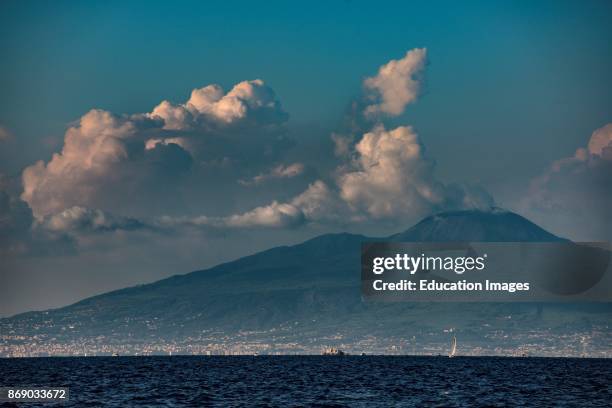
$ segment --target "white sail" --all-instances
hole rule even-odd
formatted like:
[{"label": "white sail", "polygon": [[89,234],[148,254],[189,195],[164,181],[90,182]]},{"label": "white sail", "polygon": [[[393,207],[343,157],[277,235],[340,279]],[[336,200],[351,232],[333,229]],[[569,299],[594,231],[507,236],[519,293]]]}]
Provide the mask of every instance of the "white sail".
[{"label": "white sail", "polygon": [[456,336],[453,336],[451,343],[451,348],[450,352],[449,357],[454,357],[456,353],[457,343],[457,341]]}]

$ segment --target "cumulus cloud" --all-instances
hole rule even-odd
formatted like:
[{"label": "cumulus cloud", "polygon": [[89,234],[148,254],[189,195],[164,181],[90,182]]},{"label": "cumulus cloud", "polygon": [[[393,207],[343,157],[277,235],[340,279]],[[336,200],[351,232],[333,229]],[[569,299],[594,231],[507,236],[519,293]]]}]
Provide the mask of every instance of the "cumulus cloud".
[{"label": "cumulus cloud", "polygon": [[311,223],[330,224],[346,224],[359,220],[354,218],[345,202],[340,199],[339,194],[321,180],[317,180],[309,185],[307,189],[287,202],[283,203],[274,201],[267,205],[257,207],[246,212],[222,217],[199,216],[195,217],[160,217],[157,222],[161,227],[170,228],[189,227],[222,229],[251,228],[294,228]]},{"label": "cumulus cloud", "polygon": [[279,165],[275,167],[266,173],[262,173],[254,177],[250,180],[239,180],[239,183],[246,185],[256,185],[273,179],[292,178],[300,175],[304,173],[305,167],[302,163],[293,163],[289,165]]},{"label": "cumulus cloud", "polygon": [[[157,209],[180,202],[180,193],[200,198],[215,183],[235,183],[238,173],[259,174],[261,182],[268,177],[291,177],[303,169],[297,164],[283,168],[278,168],[268,175],[261,173],[263,167],[291,144],[284,139],[279,126],[288,119],[273,91],[262,80],[238,82],[227,94],[216,84],[193,90],[187,103],[176,105],[164,100],[150,114],[120,115],[97,109],[89,111],[66,131],[62,151],[53,155],[48,163],[40,161],[26,168],[22,175],[23,189],[22,199],[26,201],[38,219],[75,206],[100,209],[113,212],[126,211],[134,212],[144,208]],[[194,170],[191,165],[195,162],[198,167]]]},{"label": "cumulus cloud", "polygon": [[411,127],[401,127],[388,131],[379,126],[366,134],[356,146],[357,158],[354,163],[356,170],[340,175],[339,184],[341,197],[356,210],[365,212],[376,218],[387,217],[409,212],[423,212],[423,208],[441,204],[444,198],[441,186],[433,182],[431,175],[433,163],[425,158],[422,146],[416,134]]},{"label": "cumulus cloud", "polygon": [[608,124],[593,132],[586,148],[579,148],[573,156],[554,161],[545,172],[532,180],[527,197],[523,199],[520,205],[522,211],[553,231],[569,235],[569,238],[581,240],[612,240],[612,124]]},{"label": "cumulus cloud", "polygon": [[182,130],[190,128],[193,121],[190,111],[182,105],[174,105],[170,102],[166,100],[157,105],[149,115],[150,117],[163,119],[163,128],[167,130]]},{"label": "cumulus cloud", "polygon": [[256,208],[243,214],[235,215],[223,219],[225,224],[230,227],[294,227],[303,224],[304,220],[304,215],[300,209],[290,204],[284,203],[279,203],[275,201],[269,205]]},{"label": "cumulus cloud", "polygon": [[135,218],[118,216],[107,213],[97,209],[92,209],[76,206],[45,217],[40,221],[40,226],[50,231],[74,233],[83,232],[107,232],[120,230],[124,230],[128,231],[149,228],[145,223]]},{"label": "cumulus cloud", "polygon": [[97,207],[116,198],[114,191],[124,194],[133,189],[133,184],[148,179],[162,180],[159,173],[170,175],[181,172],[190,162],[189,155],[176,144],[156,145],[152,150],[145,149],[144,136],[159,127],[159,123],[141,115],[129,116],[119,116],[103,110],[91,110],[66,131],[62,152],[53,155],[48,163],[40,161],[28,167],[23,171],[22,178],[24,188],[21,198],[29,204],[37,218],[58,212],[73,206]]},{"label": "cumulus cloud", "polygon": [[603,157],[609,160],[612,153],[610,150],[612,147],[612,123],[609,123],[601,128],[597,129],[592,135],[588,144],[587,148],[590,155]]},{"label": "cumulus cloud", "polygon": [[165,129],[174,130],[183,130],[190,129],[196,126],[211,125],[228,125],[248,121],[254,121],[260,124],[277,124],[286,121],[289,116],[284,111],[273,90],[259,79],[237,83],[226,95],[220,85],[209,85],[192,91],[190,98],[185,104],[174,105],[168,101],[163,101],[148,115],[163,119]]},{"label": "cumulus cloud", "polygon": [[148,139],[145,143],[145,150],[151,150],[155,149],[158,145],[165,146],[172,144],[179,146],[188,152],[192,150],[191,143],[190,145],[189,140],[181,137],[170,137],[168,138],[156,138]]},{"label": "cumulus cloud", "polygon": [[385,118],[399,115],[403,113],[407,105],[416,101],[421,87],[422,75],[427,57],[427,50],[423,48],[416,48],[406,52],[403,58],[390,61],[380,67],[377,75],[364,79],[363,84],[363,94],[360,98],[353,100],[344,116],[341,128],[331,134],[331,138],[334,146],[334,155],[339,158],[347,159],[354,150],[354,144],[360,140],[361,135],[384,123]]},{"label": "cumulus cloud", "polygon": [[[401,126],[387,131],[381,121],[384,116],[394,116],[402,113],[406,105],[415,101],[418,95],[420,74],[426,62],[426,49],[414,49],[407,52],[404,58],[391,61],[380,67],[378,74],[364,81],[367,104],[355,102],[349,134],[333,133],[334,155],[343,161],[325,183],[321,178],[312,183],[301,193],[283,203],[276,200],[247,212],[223,217],[211,217],[203,216],[182,220],[191,225],[224,227],[274,227],[293,226],[311,223],[344,225],[350,223],[384,220],[395,222],[410,222],[433,212],[454,209],[488,209],[494,206],[493,198],[483,189],[465,184],[445,184],[434,177],[435,162],[425,154],[424,146],[414,130],[408,126]],[[239,183],[246,186],[260,184],[268,180],[295,177],[303,172],[304,168],[300,162],[289,166],[280,165],[248,179],[240,179]],[[211,105],[222,99],[222,91],[217,88],[203,88],[198,110],[209,111]],[[356,132],[367,126],[372,129],[359,136]],[[187,102],[185,109],[195,103]],[[356,118],[363,114],[366,120]]]},{"label": "cumulus cloud", "polygon": [[[417,135],[411,127],[401,126],[388,131],[381,124],[370,132],[366,133],[354,147],[355,151],[349,155],[355,158],[350,164],[338,166],[335,185],[331,186],[321,180],[311,183],[305,191],[283,204],[276,202],[243,214],[224,218],[221,223],[216,219],[216,225],[236,226],[293,226],[305,223],[314,223],[343,225],[374,220],[409,223],[437,211],[461,209],[491,209],[494,205],[493,199],[484,189],[463,184],[444,184],[436,179],[434,173],[434,162],[425,155],[424,149]],[[212,219],[206,219],[207,225],[215,224]],[[280,216],[281,209],[286,209],[281,222]],[[230,223],[232,219],[241,222]]]},{"label": "cumulus cloud", "polygon": [[297,207],[288,203],[280,203],[274,200],[271,204],[258,207],[244,213],[231,215],[223,217],[212,217],[203,215],[195,217],[178,217],[164,216],[159,218],[155,223],[162,228],[169,228],[174,229],[182,227],[213,228],[217,229],[256,228],[290,228],[300,226],[306,221],[303,212]]},{"label": "cumulus cloud", "polygon": [[[331,174],[305,174],[307,166],[300,160],[270,167],[270,163],[287,162],[280,154],[288,145],[282,126],[288,117],[272,89],[259,79],[240,82],[227,92],[215,84],[193,90],[185,103],[160,102],[149,114],[118,115],[102,110],[91,110],[67,130],[62,151],[53,155],[48,163],[40,161],[24,169],[22,199],[30,205],[40,230],[78,234],[122,230],[190,228],[291,228],[310,223],[343,225],[349,223],[383,220],[409,222],[435,211],[459,208],[484,208],[493,204],[486,191],[462,185],[446,185],[436,179],[434,173],[435,163],[426,154],[420,139],[410,126],[401,126],[388,131],[381,122],[383,116],[399,115],[418,95],[420,73],[425,65],[426,49],[412,49],[402,58],[381,66],[377,75],[364,81],[368,106],[358,103],[354,106],[362,120],[367,116],[368,131],[358,131],[356,126],[350,135],[332,134],[335,154],[340,163],[330,165]],[[172,214],[160,218],[152,209],[168,207]],[[280,194],[268,199],[274,184]],[[189,214],[205,215],[182,215],[181,208],[190,208]],[[259,185],[245,194],[244,187]],[[131,214],[133,218],[112,214]],[[234,193],[242,199],[233,200]],[[268,182],[283,179],[283,183]]]},{"label": "cumulus cloud", "polygon": [[406,105],[415,101],[418,95],[420,84],[418,77],[425,64],[427,52],[425,48],[417,48],[407,52],[403,58],[396,60],[392,60],[380,67],[377,75],[366,79],[364,85],[367,95],[373,102],[365,107],[364,114],[368,117],[373,117],[381,115],[397,116],[403,112]]},{"label": "cumulus cloud", "polygon": [[291,204],[301,209],[305,216],[307,221],[313,223],[342,225],[362,221],[361,215],[353,213],[345,201],[341,199],[336,188],[330,187],[321,180],[317,180],[309,185],[306,190],[292,199]]},{"label": "cumulus cloud", "polygon": [[401,126],[388,131],[380,125],[364,135],[355,147],[357,156],[353,163],[353,170],[340,175],[338,182],[341,197],[354,209],[376,219],[387,218],[403,219],[423,215],[433,211],[454,208],[489,208],[492,204],[492,198],[481,190],[476,194],[467,187],[447,186],[434,178],[434,162],[426,156],[424,148],[413,128],[406,126]]},{"label": "cumulus cloud", "polygon": [[61,153],[55,153],[48,165],[41,161],[25,169],[22,176],[24,189],[22,199],[27,202],[34,211],[35,215],[40,216],[63,210],[67,205],[71,197],[77,196],[86,203],[95,194],[96,178],[113,178],[113,174],[108,170],[128,157],[128,150],[125,142],[135,133],[136,127],[131,121],[100,110],[92,110],[82,117],[77,125],[70,128],[66,131],[64,147]]}]

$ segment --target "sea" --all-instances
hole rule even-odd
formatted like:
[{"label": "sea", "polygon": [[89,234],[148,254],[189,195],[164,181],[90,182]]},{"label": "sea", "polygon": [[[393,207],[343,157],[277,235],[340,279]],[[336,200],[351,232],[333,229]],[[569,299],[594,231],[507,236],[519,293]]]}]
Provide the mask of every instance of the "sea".
[{"label": "sea", "polygon": [[285,407],[500,407],[514,406],[531,407],[612,407],[612,359],[567,358],[433,357],[390,356],[140,356],[136,357],[85,357],[0,359],[0,386],[39,387],[69,387],[69,400],[63,403],[4,403],[0,406],[83,407],[236,407],[242,406]]}]

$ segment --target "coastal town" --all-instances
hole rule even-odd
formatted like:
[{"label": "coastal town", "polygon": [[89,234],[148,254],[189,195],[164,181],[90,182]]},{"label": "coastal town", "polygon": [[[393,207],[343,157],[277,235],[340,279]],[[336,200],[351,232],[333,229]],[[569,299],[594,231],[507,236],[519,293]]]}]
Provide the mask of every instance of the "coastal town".
[{"label": "coastal town", "polygon": [[[113,334],[92,337],[64,336],[51,337],[43,334],[15,335],[9,326],[0,334],[0,357],[94,356],[192,355],[215,356],[254,355],[320,355],[326,349],[332,347],[352,355],[388,355],[443,356],[448,354],[450,331],[419,333],[409,337],[367,335],[352,337],[340,332],[323,335],[301,333],[289,324],[273,329],[261,331],[240,331],[233,333],[213,330],[203,331],[200,335],[171,339],[153,336],[147,339],[120,336]],[[459,343],[457,353],[460,356],[553,357],[612,358],[612,349],[607,341],[610,331],[609,325],[565,335],[547,330],[529,330],[511,334],[501,330],[483,331],[482,339],[476,339],[473,335],[456,332]],[[70,331],[75,327],[64,327],[61,331]]]}]

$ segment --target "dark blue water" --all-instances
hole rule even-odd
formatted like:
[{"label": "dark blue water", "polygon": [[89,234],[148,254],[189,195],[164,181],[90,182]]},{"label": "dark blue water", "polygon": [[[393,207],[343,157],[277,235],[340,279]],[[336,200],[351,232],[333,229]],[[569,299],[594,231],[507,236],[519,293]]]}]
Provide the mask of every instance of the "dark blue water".
[{"label": "dark blue water", "polygon": [[[239,406],[248,405],[271,406],[347,406],[352,407],[397,406],[455,406],[466,407],[489,406],[566,406],[576,407],[612,406],[612,360],[584,359],[498,358],[396,357],[353,356],[345,357],[188,357],[125,357],[0,359],[0,386],[70,386],[70,402],[61,406],[83,407],[98,406],[124,407],[141,406]],[[29,407],[37,404],[22,404]],[[48,407],[57,404],[43,404]]]}]

